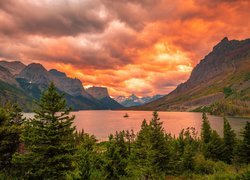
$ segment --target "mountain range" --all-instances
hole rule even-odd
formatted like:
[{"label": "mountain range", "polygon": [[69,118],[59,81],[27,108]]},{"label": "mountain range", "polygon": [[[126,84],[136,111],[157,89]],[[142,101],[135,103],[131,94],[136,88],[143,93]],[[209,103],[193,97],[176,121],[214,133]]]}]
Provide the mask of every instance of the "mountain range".
[{"label": "mountain range", "polygon": [[148,110],[171,111],[207,111],[216,115],[249,116],[250,114],[250,39],[238,41],[239,40],[230,40],[226,37],[218,43],[208,55],[203,58],[200,62],[193,70],[188,80],[185,82],[177,86],[177,88],[167,95],[157,100],[138,107],[130,108],[136,110]]},{"label": "mountain range", "polygon": [[150,97],[151,96],[142,97],[140,98],[133,94],[132,95],[127,97],[125,96],[119,96],[115,98],[115,100],[125,107],[139,106],[153,101],[158,99],[164,96],[162,95],[157,95]]},{"label": "mountain range", "polygon": [[[26,66],[22,63],[18,61],[14,61],[10,62],[6,61],[0,61],[0,103],[4,105],[7,101],[16,102],[26,111],[30,111],[35,104],[34,102],[40,98],[41,94],[48,86],[52,82],[54,83],[58,91],[65,94],[65,97],[68,105],[69,105],[75,110],[98,109],[116,109],[124,107],[109,96],[107,88],[99,87],[93,87],[89,89],[85,89],[79,79],[67,77],[66,74],[55,69],[52,69],[48,71],[40,64],[36,63],[32,63]],[[97,94],[102,94],[102,97],[98,97]]]}]

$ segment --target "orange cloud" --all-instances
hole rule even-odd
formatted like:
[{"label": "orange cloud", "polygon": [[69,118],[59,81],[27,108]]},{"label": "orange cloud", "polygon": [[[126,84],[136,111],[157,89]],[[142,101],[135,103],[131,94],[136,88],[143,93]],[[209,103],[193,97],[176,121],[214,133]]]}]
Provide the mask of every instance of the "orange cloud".
[{"label": "orange cloud", "polygon": [[178,0],[174,1],[168,0],[157,0],[153,1],[143,0],[122,0],[118,1],[108,0],[69,1],[65,0],[51,1],[42,0],[37,3],[33,1],[11,0],[0,2],[0,19],[1,23],[0,32],[0,57],[4,59],[13,60],[19,59],[27,64],[33,62],[40,62],[48,68],[56,68],[67,73],[70,77],[76,77],[82,80],[84,86],[108,86],[111,96],[126,95],[134,93],[140,96],[158,94],[165,94],[171,91],[180,83],[187,79],[192,69],[223,37],[227,36],[231,39],[242,39],[249,38],[250,1],[246,0]]}]

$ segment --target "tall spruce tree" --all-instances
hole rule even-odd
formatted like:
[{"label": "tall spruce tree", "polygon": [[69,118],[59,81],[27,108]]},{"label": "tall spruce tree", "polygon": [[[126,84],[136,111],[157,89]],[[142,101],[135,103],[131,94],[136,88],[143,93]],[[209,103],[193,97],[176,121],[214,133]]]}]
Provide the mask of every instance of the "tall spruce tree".
[{"label": "tall spruce tree", "polygon": [[[90,135],[81,131],[83,132],[76,132],[75,134],[77,146],[77,151],[76,155],[77,159],[76,158],[77,168],[77,172],[79,179],[87,179],[85,180],[92,179],[99,179],[99,177],[95,177],[98,175],[97,172],[101,172],[101,164],[103,164],[104,163],[99,163],[98,153],[96,152],[95,148],[97,140],[96,139],[93,135]],[[73,178],[77,179],[76,177]]]},{"label": "tall spruce tree", "polygon": [[128,149],[125,142],[125,132],[123,131],[121,132],[116,132],[115,136],[111,135],[110,134],[109,140],[107,146],[107,150],[105,153],[105,163],[104,167],[105,179],[111,179],[109,180],[116,179],[120,179],[121,177],[125,177],[127,174],[126,170],[128,161],[128,156],[129,154]]},{"label": "tall spruce tree", "polygon": [[224,150],[223,157],[225,158],[223,158],[225,162],[230,163],[231,163],[234,155],[234,150],[236,143],[236,135],[232,129],[227,119],[225,117],[224,119],[224,129],[223,133],[224,137],[223,141],[224,143]]},{"label": "tall spruce tree", "polygon": [[24,118],[22,118],[21,110],[20,109],[16,104],[12,104],[8,103],[5,107],[1,108],[0,109],[0,171],[5,171],[5,173],[10,173],[10,171],[13,171],[12,157],[16,151],[17,151],[20,146],[20,136],[22,131],[22,127],[21,126],[24,120]]},{"label": "tall spruce tree", "polygon": [[202,117],[202,121],[203,119],[202,123],[201,136],[203,143],[205,143],[206,144],[210,142],[212,133],[212,130],[209,122],[207,116],[205,112],[203,112]]},{"label": "tall spruce tree", "polygon": [[135,143],[135,149],[133,157],[133,169],[135,169],[135,172],[139,177],[147,179],[156,179],[160,177],[164,177],[166,173],[169,169],[170,160],[171,156],[167,140],[166,135],[162,126],[162,122],[161,122],[157,112],[154,112],[151,120],[148,125],[144,119],[139,133]]},{"label": "tall spruce tree", "polygon": [[26,152],[23,154],[17,154],[14,160],[15,164],[20,167],[21,172],[19,176],[21,176],[26,179],[65,179],[67,173],[74,169],[72,164],[74,152],[75,152],[74,145],[74,134],[75,128],[71,126],[75,117],[69,115],[71,109],[66,107],[66,102],[62,95],[57,92],[55,87],[53,83],[51,83],[47,90],[42,94],[38,107],[35,111],[35,115],[34,118],[27,122],[22,138],[25,148]]},{"label": "tall spruce tree", "polygon": [[214,129],[211,135],[211,141],[207,144],[206,149],[204,156],[207,158],[211,159],[215,161],[222,160],[222,154],[224,153],[223,150],[224,150],[223,141],[222,139]]},{"label": "tall spruce tree", "polygon": [[242,141],[240,148],[240,153],[239,153],[241,161],[242,162],[249,164],[250,162],[250,122],[247,122],[242,133],[243,140]]}]

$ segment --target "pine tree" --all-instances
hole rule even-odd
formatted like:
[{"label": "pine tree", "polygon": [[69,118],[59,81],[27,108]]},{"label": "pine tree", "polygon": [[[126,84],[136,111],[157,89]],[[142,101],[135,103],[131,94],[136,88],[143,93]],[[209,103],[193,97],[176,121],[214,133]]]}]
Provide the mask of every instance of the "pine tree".
[{"label": "pine tree", "polygon": [[232,130],[230,125],[227,119],[225,117],[224,120],[224,129],[223,133],[224,137],[223,141],[224,143],[224,149],[223,158],[226,163],[231,163],[234,155],[234,150],[236,142],[236,136],[233,130]]},{"label": "pine tree", "polygon": [[212,132],[211,127],[206,114],[207,113],[203,112],[202,116],[203,122],[202,122],[201,137],[204,144],[205,142],[205,144],[210,142],[211,138],[211,136]]},{"label": "pine tree", "polygon": [[141,128],[136,138],[135,143],[135,147],[133,151],[132,152],[131,158],[129,166],[129,172],[131,176],[138,177],[145,177],[145,179],[151,177],[149,176],[153,173],[152,170],[149,158],[150,151],[152,151],[150,148],[150,140],[149,135],[150,137],[149,126],[144,118],[144,120],[141,125]]},{"label": "pine tree", "polygon": [[126,170],[128,161],[128,156],[129,154],[128,149],[125,142],[125,132],[123,131],[121,132],[116,132],[115,136],[111,135],[110,135],[106,153],[105,154],[105,159],[106,161],[104,166],[105,174],[105,179],[119,179],[122,177],[126,176],[127,174]]},{"label": "pine tree", "polygon": [[76,163],[77,161],[77,167],[78,175],[80,178],[81,179],[90,179],[94,176],[93,175],[98,169],[100,165],[97,164],[98,160],[98,155],[95,151],[94,148],[96,144],[97,140],[96,139],[93,135],[91,136],[88,134],[83,132],[83,131],[81,132],[76,132],[75,137],[76,135],[77,147],[77,152],[76,156],[77,158]]},{"label": "pine tree", "polygon": [[139,133],[135,143],[134,162],[134,169],[136,169],[137,175],[141,177],[146,179],[151,178],[155,178],[164,177],[164,175],[167,171],[169,167],[170,161],[170,151],[168,146],[167,141],[166,135],[162,126],[162,122],[161,122],[157,112],[154,112],[151,120],[148,125],[144,119]]},{"label": "pine tree", "polygon": [[21,126],[24,120],[22,117],[21,111],[19,107],[15,104],[12,104],[14,105],[8,103],[4,108],[0,108],[0,171],[3,170],[6,172],[13,171],[12,157],[17,150],[19,149],[20,145],[20,136],[22,131],[22,127]]},{"label": "pine tree", "polygon": [[191,144],[187,144],[184,149],[184,150],[181,160],[182,158],[182,162],[183,170],[192,171],[194,168],[195,162],[194,158],[195,156],[195,152]]},{"label": "pine tree", "polygon": [[19,165],[21,171],[20,174],[23,178],[28,179],[65,179],[67,173],[70,173],[74,168],[72,164],[74,152],[75,152],[74,145],[74,138],[73,133],[75,129],[72,125],[74,117],[69,115],[71,109],[66,107],[66,102],[62,95],[57,93],[56,89],[53,83],[51,83],[47,90],[42,94],[38,107],[35,111],[35,116],[26,125],[25,130],[22,136],[26,151],[25,154],[17,154],[14,161],[18,167]]},{"label": "pine tree", "polygon": [[206,149],[206,153],[204,155],[205,157],[213,160],[216,161],[222,160],[223,148],[224,148],[222,139],[221,138],[215,130],[213,130],[211,137],[211,139],[209,143],[207,144]]},{"label": "pine tree", "polygon": [[244,132],[243,130],[242,135],[243,138],[242,143],[240,147],[240,156],[241,162],[243,162],[249,164],[250,162],[250,122],[247,122],[244,128]]}]

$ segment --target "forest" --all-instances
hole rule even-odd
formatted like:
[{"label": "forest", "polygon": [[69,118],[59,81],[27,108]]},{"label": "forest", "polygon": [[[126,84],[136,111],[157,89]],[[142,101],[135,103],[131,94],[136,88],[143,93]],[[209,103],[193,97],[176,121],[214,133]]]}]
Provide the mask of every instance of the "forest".
[{"label": "forest", "polygon": [[250,124],[248,121],[239,136],[236,134],[225,117],[222,137],[214,130],[211,127],[205,112],[202,116],[202,125],[200,135],[195,129],[191,127],[182,130],[177,138],[176,137],[164,131],[158,112],[154,112],[150,121],[143,120],[140,131],[136,133],[131,130],[118,132],[110,135],[108,141],[98,142],[94,135],[87,134],[83,131],[77,132],[74,126],[72,125],[75,117],[71,114],[71,109],[67,107],[63,94],[58,93],[53,83],[49,87],[42,95],[34,111],[35,115],[32,119],[23,118],[22,110],[18,105],[9,103],[0,108],[0,179],[92,179],[90,180],[107,179],[113,180],[120,179],[143,179],[147,180],[152,179],[250,179]]}]

